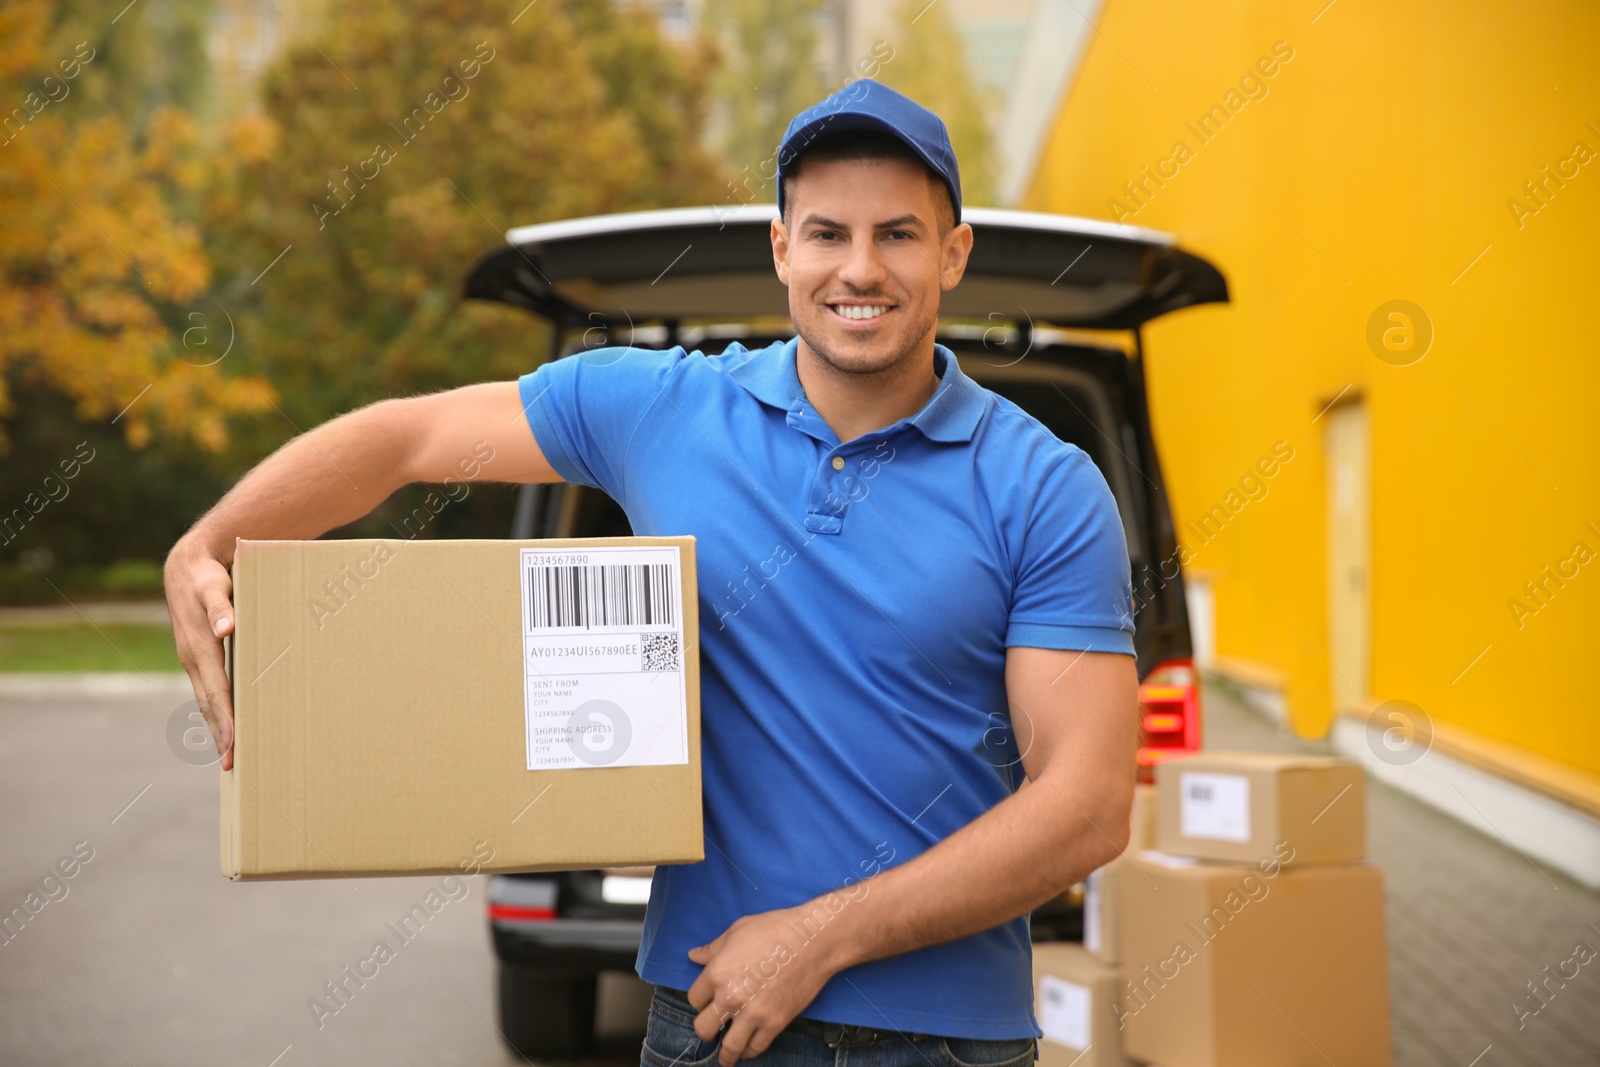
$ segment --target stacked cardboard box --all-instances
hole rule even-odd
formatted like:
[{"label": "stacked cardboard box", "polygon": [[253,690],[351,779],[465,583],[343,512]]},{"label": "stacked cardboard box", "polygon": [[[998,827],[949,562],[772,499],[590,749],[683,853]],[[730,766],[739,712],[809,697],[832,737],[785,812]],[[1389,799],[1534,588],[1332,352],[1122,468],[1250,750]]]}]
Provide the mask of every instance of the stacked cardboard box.
[{"label": "stacked cardboard box", "polygon": [[1365,862],[1365,809],[1362,772],[1355,763],[1338,758],[1252,753],[1207,752],[1159,765],[1157,849],[1125,854],[1111,878],[1116,928],[1114,944],[1122,977],[1117,1019],[1127,1056],[1163,1067],[1263,1067],[1334,1062],[1383,1067],[1390,1063],[1387,976],[1381,871]]},{"label": "stacked cardboard box", "polygon": [[1358,862],[1365,857],[1365,802],[1362,771],[1357,763],[1343,758],[1248,752],[1202,752],[1192,757],[1168,762],[1156,768],[1159,793],[1156,848],[1168,854],[1234,863],[1253,864],[1285,842],[1300,864]]},{"label": "stacked cardboard box", "polygon": [[1390,1064],[1387,975],[1381,871],[1365,863],[1365,802],[1362,771],[1349,760],[1254,753],[1205,752],[1158,766],[1156,786],[1139,788],[1128,850],[1085,882],[1085,945],[1035,945],[1036,1012],[1042,1028],[1041,1067],[1062,1067],[1081,1054],[1080,1065],[1158,1064],[1162,1067],[1276,1067],[1348,1062],[1377,1067]]},{"label": "stacked cardboard box", "polygon": [[1382,884],[1379,870],[1366,864],[1242,866],[1148,853],[1129,858],[1130,873],[1120,881],[1122,983],[1117,1022],[1127,1054],[1137,1061],[1171,1067],[1277,1067],[1333,1063],[1386,1067],[1390,1062]]},{"label": "stacked cardboard box", "polygon": [[1044,1036],[1039,1045],[1038,1067],[1130,1067],[1122,1051],[1117,1017],[1120,971],[1096,957],[1074,942],[1036,944],[1033,949],[1036,1016]]}]

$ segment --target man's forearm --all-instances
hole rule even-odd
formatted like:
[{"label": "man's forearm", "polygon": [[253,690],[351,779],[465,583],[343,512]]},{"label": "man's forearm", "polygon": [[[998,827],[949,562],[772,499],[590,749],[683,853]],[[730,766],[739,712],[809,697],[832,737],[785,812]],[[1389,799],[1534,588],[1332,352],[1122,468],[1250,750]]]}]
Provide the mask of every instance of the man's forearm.
[{"label": "man's forearm", "polygon": [[237,536],[265,539],[310,539],[366,515],[411,479],[405,465],[406,414],[402,401],[385,401],[350,412],[294,438],[255,467],[195,524],[182,543],[197,545],[226,565],[231,562]]},{"label": "man's forearm", "polygon": [[232,767],[232,702],[222,643],[233,631],[231,567],[238,538],[308,540],[367,515],[398,489],[410,483],[490,480],[487,465],[493,460],[495,481],[547,482],[559,477],[537,449],[520,397],[518,381],[482,383],[421,397],[382,401],[342,416],[295,438],[251,471],[179,540],[167,557],[163,573],[176,650],[217,744],[223,771]]},{"label": "man's forearm", "polygon": [[1082,795],[1081,780],[1047,773],[915,859],[865,880],[859,893],[838,894],[848,902],[828,919],[823,943],[835,970],[977,933],[1013,919],[1047,901],[1120,853],[1127,843],[1132,783],[1096,797]]}]

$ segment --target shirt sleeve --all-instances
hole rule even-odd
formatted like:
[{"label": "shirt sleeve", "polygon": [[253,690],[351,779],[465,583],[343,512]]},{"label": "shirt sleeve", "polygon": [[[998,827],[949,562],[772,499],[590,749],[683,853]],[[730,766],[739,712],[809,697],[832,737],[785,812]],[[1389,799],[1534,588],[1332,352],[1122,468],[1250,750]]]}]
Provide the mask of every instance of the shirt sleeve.
[{"label": "shirt sleeve", "polygon": [[1085,452],[1075,449],[1046,476],[1036,495],[1025,533],[1023,553],[1014,591],[1005,645],[1134,654],[1130,564],[1122,521],[1114,498],[1101,472]]},{"label": "shirt sleeve", "polygon": [[619,502],[623,502],[626,485],[626,452],[636,430],[666,386],[671,371],[686,354],[681,347],[664,351],[625,347],[607,347],[551,361],[518,379],[522,406],[538,446],[552,468],[565,482],[599,488]]}]

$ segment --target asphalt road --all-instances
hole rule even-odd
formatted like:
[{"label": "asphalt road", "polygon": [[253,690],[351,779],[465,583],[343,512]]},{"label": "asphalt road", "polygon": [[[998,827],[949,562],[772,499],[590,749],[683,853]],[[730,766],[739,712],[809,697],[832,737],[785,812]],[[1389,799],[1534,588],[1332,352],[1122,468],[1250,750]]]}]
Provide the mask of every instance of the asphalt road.
[{"label": "asphalt road", "polygon": [[[29,699],[0,698],[0,913],[11,913],[65,859],[74,876],[45,883],[44,907],[0,946],[0,1064],[305,1066],[314,1064],[501,1065],[521,1062],[505,1050],[496,1030],[494,963],[483,911],[485,876],[469,880],[470,894],[450,904],[320,1029],[308,1003],[345,966],[367,955],[389,921],[408,910],[437,879],[403,878],[234,884],[219,873],[217,768],[188,766],[167,747],[166,720],[183,696],[170,689],[157,696]],[[649,988],[630,975],[601,982],[601,1051],[588,1064],[636,1064]]]}]

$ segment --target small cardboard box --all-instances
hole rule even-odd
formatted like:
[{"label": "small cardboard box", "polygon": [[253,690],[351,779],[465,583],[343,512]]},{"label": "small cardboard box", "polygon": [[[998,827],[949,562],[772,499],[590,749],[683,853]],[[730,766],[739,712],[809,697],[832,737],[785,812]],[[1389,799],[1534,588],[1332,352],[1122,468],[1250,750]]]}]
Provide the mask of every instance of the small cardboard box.
[{"label": "small cardboard box", "polygon": [[445,873],[458,870],[531,871],[691,862],[704,859],[701,801],[697,591],[693,537],[640,537],[566,540],[400,540],[238,541],[233,571],[236,626],[229,651],[235,718],[234,766],[220,776],[222,873],[235,880]]},{"label": "small cardboard box", "polygon": [[1121,954],[1118,919],[1120,904],[1118,879],[1126,874],[1124,857],[1119,857],[1090,874],[1085,881],[1083,920],[1083,946],[1092,955],[1105,964],[1114,965],[1120,962]]},{"label": "small cardboard box", "polygon": [[1125,856],[1128,871],[1119,884],[1123,984],[1118,1014],[1128,1056],[1167,1067],[1281,1067],[1332,1063],[1384,1067],[1390,1064],[1389,1010],[1382,877],[1379,869],[1365,864],[1282,866],[1270,859],[1251,866],[1211,863],[1153,852]]},{"label": "small cardboard box", "polygon": [[1158,848],[1162,852],[1205,859],[1251,863],[1280,851],[1280,845],[1287,841],[1294,863],[1353,862],[1366,857],[1364,776],[1360,765],[1345,758],[1249,752],[1202,752],[1192,757],[1164,762],[1156,767],[1159,802]]},{"label": "small cardboard box", "polygon": [[1119,981],[1117,970],[1092,956],[1076,943],[1034,943],[1035,1014],[1044,1035],[1039,1044],[1038,1067],[1131,1067],[1122,1052],[1115,1014]]}]

